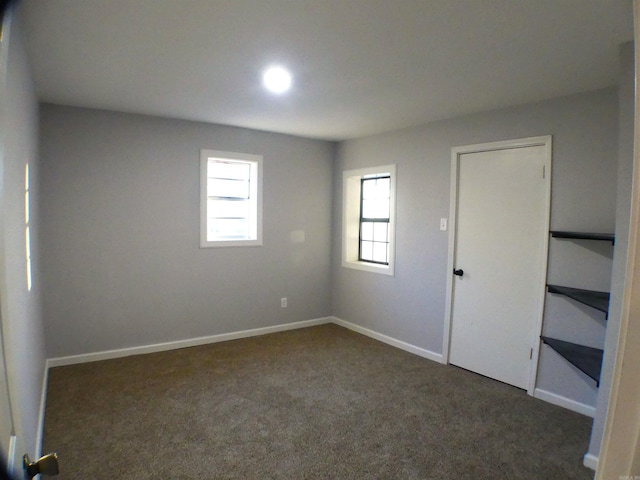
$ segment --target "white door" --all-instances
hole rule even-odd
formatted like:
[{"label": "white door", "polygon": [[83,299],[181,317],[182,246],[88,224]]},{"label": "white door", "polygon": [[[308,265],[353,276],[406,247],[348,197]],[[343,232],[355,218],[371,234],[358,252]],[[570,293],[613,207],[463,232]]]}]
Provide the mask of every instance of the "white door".
[{"label": "white door", "polygon": [[15,449],[14,440],[15,442],[12,414],[9,396],[7,377],[5,368],[2,339],[0,336],[0,447],[3,457],[3,463],[12,464],[15,462]]},{"label": "white door", "polygon": [[537,360],[538,336],[541,323],[547,256],[549,209],[550,137],[543,137],[546,143],[530,146],[521,146],[455,154],[457,181],[453,266],[451,287],[450,363],[526,390],[529,386],[533,361]]},{"label": "white door", "polygon": [[[2,328],[0,327],[0,453],[3,463],[7,463],[10,471],[20,472],[20,463],[16,457],[15,452],[17,448],[13,417],[9,394],[9,386],[5,363],[4,342],[2,335]],[[5,116],[6,94],[6,71],[8,59],[8,46],[9,26],[10,20],[4,15],[4,7],[0,11],[0,130],[0,170],[4,169],[4,128],[2,128],[7,120]],[[0,257],[4,257],[6,252],[0,249]],[[0,314],[0,325],[4,322]],[[0,196],[2,193],[2,185],[0,185]],[[4,267],[0,263],[0,272]],[[0,229],[0,234],[5,234]],[[4,211],[0,210],[0,216]]]}]

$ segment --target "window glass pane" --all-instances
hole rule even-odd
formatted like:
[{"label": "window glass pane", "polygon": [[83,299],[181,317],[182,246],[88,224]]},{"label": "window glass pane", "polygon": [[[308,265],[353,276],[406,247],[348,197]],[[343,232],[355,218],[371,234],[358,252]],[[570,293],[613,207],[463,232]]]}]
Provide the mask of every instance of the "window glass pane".
[{"label": "window glass pane", "polygon": [[390,194],[390,178],[374,178],[372,179],[363,179],[362,184],[362,197],[368,199],[376,198],[380,199],[385,198],[389,198]]},{"label": "window glass pane", "polygon": [[247,163],[236,162],[230,163],[231,162],[214,161],[210,160],[208,164],[207,174],[208,178],[220,178],[227,179],[248,180],[249,178],[251,165]]},{"label": "window glass pane", "polygon": [[389,218],[389,213],[390,209],[389,204],[389,199],[388,198],[384,199],[363,199],[362,206],[362,218]]},{"label": "window glass pane", "polygon": [[377,242],[373,244],[372,260],[376,262],[387,263],[388,255],[387,256],[388,248],[388,243],[381,243]]},{"label": "window glass pane", "polygon": [[361,228],[361,239],[363,240],[367,240],[371,241],[374,240],[374,223],[372,222],[363,222]]},{"label": "window glass pane", "polygon": [[363,241],[361,243],[361,259],[364,260],[371,260],[373,256],[373,242]]},{"label": "window glass pane", "polygon": [[361,217],[364,218],[375,218],[374,214],[375,212],[375,206],[371,204],[375,203],[374,202],[374,200],[362,198],[362,204]]},{"label": "window glass pane", "polygon": [[248,230],[248,223],[247,219],[216,219],[215,221],[209,222],[208,229],[208,239],[209,241],[224,239],[246,239],[249,237]]},{"label": "window glass pane", "polygon": [[366,180],[362,181],[362,198],[364,199],[368,199],[375,198],[375,193],[376,189],[375,184],[375,180]]},{"label": "window glass pane", "polygon": [[378,198],[389,198],[390,194],[390,178],[382,178],[377,180],[376,185],[376,194]]},{"label": "window glass pane", "polygon": [[376,222],[374,226],[373,240],[380,242],[388,242],[388,223]]},{"label": "window glass pane", "polygon": [[232,180],[213,178],[209,178],[207,184],[207,193],[209,197],[240,198],[249,198],[249,182],[242,180]]},{"label": "window glass pane", "polygon": [[249,212],[250,202],[247,200],[236,200],[232,201],[213,199],[208,199],[207,216],[211,221],[215,221],[215,218],[245,218],[249,217]]}]

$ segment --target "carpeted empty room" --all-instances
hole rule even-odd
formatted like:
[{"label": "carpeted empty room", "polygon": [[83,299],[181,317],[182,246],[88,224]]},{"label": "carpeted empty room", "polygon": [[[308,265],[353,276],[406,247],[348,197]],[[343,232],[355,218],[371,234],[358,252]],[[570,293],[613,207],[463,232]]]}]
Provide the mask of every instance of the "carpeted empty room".
[{"label": "carpeted empty room", "polygon": [[589,479],[594,473],[582,465],[582,457],[588,445],[592,419],[533,398],[521,390],[452,366],[442,365],[398,349],[332,324],[171,351],[55,368],[50,370],[44,436],[44,451],[57,451],[65,479],[475,479]]}]

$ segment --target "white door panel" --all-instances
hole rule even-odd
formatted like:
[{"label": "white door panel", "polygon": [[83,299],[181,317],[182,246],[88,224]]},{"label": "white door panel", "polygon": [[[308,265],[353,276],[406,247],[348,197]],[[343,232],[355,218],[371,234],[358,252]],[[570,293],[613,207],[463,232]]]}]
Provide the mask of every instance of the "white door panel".
[{"label": "white door panel", "polygon": [[[2,335],[2,328],[0,328],[0,453],[3,457],[2,460],[10,470],[19,465],[14,453],[15,449],[19,447],[15,445],[16,439],[14,435],[14,420],[10,401],[8,380],[5,363],[4,346]],[[6,72],[8,60],[8,42],[10,21],[4,14],[4,8],[0,8],[0,129],[0,170],[4,169],[4,127],[7,121],[5,108],[7,100],[6,89]],[[6,255],[3,241],[0,247],[0,273],[6,276],[3,260]],[[0,183],[0,196],[4,195],[4,185]],[[5,320],[0,314],[0,325]],[[0,229],[0,236],[5,233]],[[4,211],[0,209],[0,216]],[[3,307],[0,311],[7,311]],[[21,471],[16,468],[16,472]]]},{"label": "white door panel", "polygon": [[452,289],[450,363],[521,388],[527,388],[531,369],[530,356],[533,336],[540,317],[540,293],[546,266],[545,236],[548,226],[547,179],[542,176],[547,157],[546,147],[542,145],[462,154],[458,158],[458,186],[454,266],[464,271],[463,277],[454,276]]}]

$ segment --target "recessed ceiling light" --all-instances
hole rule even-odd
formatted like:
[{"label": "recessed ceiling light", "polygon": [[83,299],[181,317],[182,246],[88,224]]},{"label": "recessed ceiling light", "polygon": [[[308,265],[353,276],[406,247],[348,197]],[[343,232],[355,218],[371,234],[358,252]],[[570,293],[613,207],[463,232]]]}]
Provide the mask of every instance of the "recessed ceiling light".
[{"label": "recessed ceiling light", "polygon": [[273,93],[280,94],[285,92],[290,89],[292,82],[291,74],[285,69],[278,66],[267,68],[263,74],[263,86]]}]

